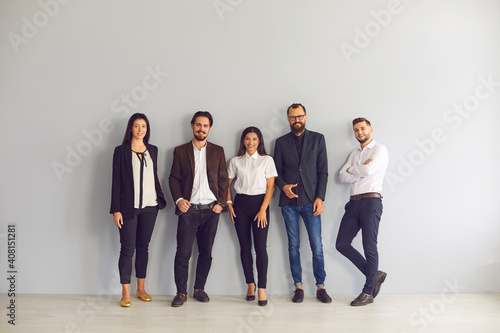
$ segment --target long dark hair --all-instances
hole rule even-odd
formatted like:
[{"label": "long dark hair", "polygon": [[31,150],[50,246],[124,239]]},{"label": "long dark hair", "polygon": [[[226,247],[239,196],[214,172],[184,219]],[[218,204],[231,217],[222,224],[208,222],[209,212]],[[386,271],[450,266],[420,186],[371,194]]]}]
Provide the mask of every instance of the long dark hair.
[{"label": "long dark hair", "polygon": [[130,118],[127,125],[123,140],[123,144],[130,143],[132,139],[132,129],[134,122],[138,119],[144,119],[147,125],[147,131],[145,136],[143,140],[146,143],[148,143],[150,135],[150,126],[149,121],[145,114],[139,113],[134,113]]},{"label": "long dark hair", "polygon": [[243,132],[241,136],[239,148],[237,156],[242,156],[246,153],[246,149],[244,145],[244,140],[247,134],[250,133],[254,133],[258,136],[259,142],[257,149],[258,154],[263,156],[268,155],[265,149],[264,141],[263,136],[261,132],[257,127],[251,126],[252,127],[247,127]]}]

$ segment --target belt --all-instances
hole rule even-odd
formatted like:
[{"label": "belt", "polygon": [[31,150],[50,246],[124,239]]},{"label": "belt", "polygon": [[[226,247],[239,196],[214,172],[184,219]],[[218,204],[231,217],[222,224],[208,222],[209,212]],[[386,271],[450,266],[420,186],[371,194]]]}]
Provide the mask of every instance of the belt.
[{"label": "belt", "polygon": [[361,194],[350,196],[350,200],[359,200],[367,198],[378,198],[382,199],[384,197],[379,193],[363,193],[365,194]]},{"label": "belt", "polygon": [[196,210],[204,210],[211,209],[218,203],[215,201],[209,204],[191,204],[191,208],[195,209]]}]

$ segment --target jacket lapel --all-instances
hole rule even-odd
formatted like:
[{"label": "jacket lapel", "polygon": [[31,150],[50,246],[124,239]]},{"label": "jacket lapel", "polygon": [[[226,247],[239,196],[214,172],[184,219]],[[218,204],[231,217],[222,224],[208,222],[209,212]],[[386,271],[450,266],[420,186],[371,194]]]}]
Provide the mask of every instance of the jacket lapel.
[{"label": "jacket lapel", "polygon": [[188,157],[190,167],[192,176],[192,179],[194,179],[195,175],[195,165],[194,158],[193,145],[191,141],[187,144],[186,145],[186,153]]},{"label": "jacket lapel", "polygon": [[[311,137],[309,136],[307,132],[307,128],[304,133],[304,141],[302,151],[302,157],[306,156],[307,152],[310,152],[313,148],[313,142],[311,141]],[[307,163],[306,159],[304,158],[302,158],[300,162],[303,163]]]},{"label": "jacket lapel", "polygon": [[[213,161],[213,159],[211,158],[213,151],[212,152],[213,147],[207,140],[206,149],[206,161],[207,171],[206,169],[207,174],[207,178],[210,186],[212,183],[212,179],[211,175],[210,170],[215,170],[215,169],[211,164]],[[212,188],[212,186],[209,187]]]},{"label": "jacket lapel", "polygon": [[123,145],[124,147],[124,151],[123,155],[125,160],[126,174],[129,175],[129,180],[132,184],[132,189],[133,187],[133,177],[132,158],[132,149],[130,143],[127,143]]}]

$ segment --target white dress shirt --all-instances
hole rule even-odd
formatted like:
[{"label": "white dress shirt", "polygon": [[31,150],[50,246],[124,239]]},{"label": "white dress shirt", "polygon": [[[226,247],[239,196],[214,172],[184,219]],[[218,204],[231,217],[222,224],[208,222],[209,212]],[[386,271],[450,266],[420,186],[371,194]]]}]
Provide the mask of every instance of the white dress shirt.
[{"label": "white dress shirt", "polygon": [[229,179],[236,179],[234,186],[236,193],[250,195],[256,195],[265,194],[267,187],[267,178],[277,177],[277,172],[273,158],[268,155],[261,156],[256,152],[252,155],[246,153],[242,156],[237,156],[232,158],[229,163],[228,170],[228,175]]},{"label": "white dress shirt", "polygon": [[[383,180],[387,169],[389,157],[387,148],[385,146],[378,144],[373,140],[362,149],[360,147],[352,152],[349,156],[348,160],[345,165],[341,168],[339,175],[340,181],[343,183],[351,183],[351,195],[355,195],[374,192],[381,193]],[[363,163],[369,159],[373,160],[370,163],[366,164]],[[349,168],[349,172],[345,171]]]},{"label": "white dress shirt", "polygon": [[140,189],[141,185],[140,178],[141,161],[135,152],[132,152],[132,166],[134,185],[134,208],[142,208],[150,206],[157,206],[157,196],[156,192],[154,175],[153,166],[153,161],[148,151],[147,150],[143,153],[145,162],[143,173],[143,180],[142,185],[143,189],[142,206],[143,207],[139,207],[140,199]]},{"label": "white dress shirt", "polygon": [[194,158],[195,166],[195,173],[194,177],[192,194],[191,196],[190,203],[197,204],[209,204],[217,200],[214,194],[210,189],[208,181],[207,169],[206,156],[206,145],[199,150],[193,145]]}]

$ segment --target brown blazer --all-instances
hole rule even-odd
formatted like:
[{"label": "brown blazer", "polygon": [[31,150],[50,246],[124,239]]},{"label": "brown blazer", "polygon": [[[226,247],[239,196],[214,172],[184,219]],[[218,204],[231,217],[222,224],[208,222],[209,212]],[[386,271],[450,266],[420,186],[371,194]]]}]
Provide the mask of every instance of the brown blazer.
[{"label": "brown blazer", "polygon": [[[174,149],[174,156],[171,171],[169,178],[169,185],[174,203],[181,197],[189,201],[191,197],[193,186],[195,169],[193,147],[192,140],[187,143],[179,146]],[[211,190],[217,199],[217,202],[225,208],[227,199],[228,182],[228,178],[225,155],[222,147],[209,142],[207,142],[206,154],[207,158],[207,171],[209,186]],[[175,215],[181,215],[182,213],[176,205]]]}]

